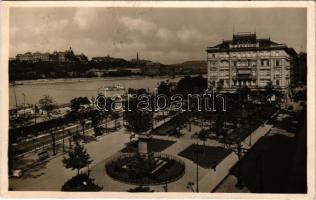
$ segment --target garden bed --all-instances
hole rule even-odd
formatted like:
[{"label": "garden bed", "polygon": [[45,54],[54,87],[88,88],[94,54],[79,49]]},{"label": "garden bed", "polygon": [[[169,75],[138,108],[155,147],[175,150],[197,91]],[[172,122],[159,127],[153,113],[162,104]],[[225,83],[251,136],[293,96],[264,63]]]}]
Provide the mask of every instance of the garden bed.
[{"label": "garden bed", "polygon": [[105,165],[105,169],[108,175],[114,179],[123,182],[131,184],[140,185],[156,185],[163,184],[176,181],[184,175],[185,171],[185,166],[184,162],[177,158],[173,156],[159,153],[156,153],[151,155],[147,158],[141,156],[137,154],[123,154],[111,160]]},{"label": "garden bed", "polygon": [[198,150],[199,156],[199,160],[198,165],[204,168],[214,168],[231,153],[231,151],[221,147],[215,147],[207,146],[192,144],[184,150],[177,155],[179,155],[192,161],[196,163],[196,150]]}]

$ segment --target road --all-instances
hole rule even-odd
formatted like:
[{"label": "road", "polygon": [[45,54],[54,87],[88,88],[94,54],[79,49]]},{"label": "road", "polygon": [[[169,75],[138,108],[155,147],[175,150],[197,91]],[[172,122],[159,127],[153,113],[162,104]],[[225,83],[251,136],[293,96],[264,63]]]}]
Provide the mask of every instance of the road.
[{"label": "road", "polygon": [[[48,129],[47,131],[49,132],[39,135],[40,136],[29,138],[31,139],[26,139],[18,143],[14,144],[13,145],[13,151],[16,157],[21,157],[26,155],[32,152],[42,149],[51,145],[52,145],[52,136]],[[56,144],[61,143],[71,136],[76,133],[82,133],[82,127],[80,123],[79,122],[75,124],[69,124],[66,126],[62,127],[58,127],[58,129],[56,130],[51,130],[55,138]],[[87,119],[85,127],[85,132],[86,134],[90,133],[93,129],[93,127],[91,127],[91,121]],[[114,124],[114,120],[111,120],[107,122],[108,126],[110,126]],[[122,116],[120,116],[117,120],[117,121],[122,120]],[[101,125],[105,127],[105,123]]]}]

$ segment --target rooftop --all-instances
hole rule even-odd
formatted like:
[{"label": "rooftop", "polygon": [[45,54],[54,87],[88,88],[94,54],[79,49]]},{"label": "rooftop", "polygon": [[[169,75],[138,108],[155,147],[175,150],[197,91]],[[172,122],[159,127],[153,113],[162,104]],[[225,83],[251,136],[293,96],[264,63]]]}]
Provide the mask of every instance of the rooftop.
[{"label": "rooftop", "polygon": [[[257,38],[257,37],[256,33],[248,32],[236,32],[238,33],[234,33],[232,39],[228,40],[224,40],[220,43],[214,46],[208,47],[207,50],[209,52],[216,51],[239,50],[246,49],[244,50],[253,49],[251,50],[262,49],[281,48],[289,50],[292,48],[288,48],[285,44],[278,43],[273,41],[271,41],[270,37],[268,38]],[[293,53],[294,49],[290,51]]]}]

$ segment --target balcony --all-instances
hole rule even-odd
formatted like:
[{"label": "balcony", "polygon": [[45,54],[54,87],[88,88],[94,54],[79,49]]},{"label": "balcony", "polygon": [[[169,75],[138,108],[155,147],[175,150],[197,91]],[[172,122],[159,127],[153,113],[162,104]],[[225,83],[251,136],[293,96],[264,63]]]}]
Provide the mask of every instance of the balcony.
[{"label": "balcony", "polygon": [[271,67],[269,66],[262,66],[261,64],[260,69],[271,69]]},{"label": "balcony", "polygon": [[236,74],[238,75],[231,78],[234,80],[256,80],[256,76],[251,74]]}]

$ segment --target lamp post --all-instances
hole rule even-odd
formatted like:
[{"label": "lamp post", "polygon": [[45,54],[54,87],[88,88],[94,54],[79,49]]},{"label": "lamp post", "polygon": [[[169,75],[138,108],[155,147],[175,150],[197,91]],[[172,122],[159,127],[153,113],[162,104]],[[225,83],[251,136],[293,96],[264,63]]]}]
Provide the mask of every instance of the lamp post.
[{"label": "lamp post", "polygon": [[64,137],[65,139],[64,134],[65,130],[65,126],[63,124],[62,129],[63,129],[62,132],[62,142],[63,154],[65,151],[65,144]]},{"label": "lamp post", "polygon": [[38,108],[35,103],[34,108],[34,125],[36,125],[36,121],[37,117]]},{"label": "lamp post", "polygon": [[15,88],[16,84],[14,80],[12,83],[14,93],[16,108],[18,107],[18,106],[16,94],[16,89]]},{"label": "lamp post", "polygon": [[[242,189],[244,186],[242,182],[241,169],[241,159],[244,153],[248,152],[250,150],[242,147],[241,142],[231,142],[230,140],[226,139],[224,145],[225,148],[230,150],[234,152],[237,156],[238,157],[238,161],[236,165],[238,167],[237,170],[237,183],[235,185],[238,189]],[[226,142],[226,146],[225,144]]]},{"label": "lamp post", "polygon": [[22,93],[23,97],[23,104],[24,116],[24,118],[26,113],[25,112],[25,95],[26,94]]},{"label": "lamp post", "polygon": [[82,119],[80,122],[80,123],[82,127],[83,139],[83,143],[86,143],[85,134],[85,123],[86,125],[85,119]]},{"label": "lamp post", "polygon": [[199,155],[200,151],[199,153],[199,147],[197,142],[196,147],[193,151],[194,151],[196,162],[196,192],[199,192],[199,167],[198,169],[199,165]]},{"label": "lamp post", "polygon": [[197,149],[196,156],[196,191],[198,194],[199,190],[199,182],[198,178],[199,172],[198,166],[199,158],[199,153]]}]

